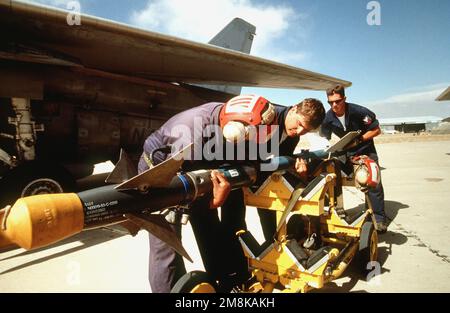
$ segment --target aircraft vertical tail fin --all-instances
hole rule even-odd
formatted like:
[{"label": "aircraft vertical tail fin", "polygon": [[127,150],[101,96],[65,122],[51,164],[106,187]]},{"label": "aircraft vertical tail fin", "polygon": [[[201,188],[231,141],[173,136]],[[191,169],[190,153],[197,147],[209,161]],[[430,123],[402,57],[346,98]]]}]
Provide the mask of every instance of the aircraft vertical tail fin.
[{"label": "aircraft vertical tail fin", "polygon": [[[256,32],[256,27],[253,25],[240,18],[235,18],[216,35],[208,42],[209,44],[249,54],[252,46],[254,36]],[[241,90],[241,86],[230,86],[208,85],[201,85],[204,87],[215,90],[236,95],[240,94]]]},{"label": "aircraft vertical tail fin", "polygon": [[251,50],[252,45],[254,36],[257,28],[253,25],[240,18],[235,18],[207,43],[245,53],[249,54]]}]

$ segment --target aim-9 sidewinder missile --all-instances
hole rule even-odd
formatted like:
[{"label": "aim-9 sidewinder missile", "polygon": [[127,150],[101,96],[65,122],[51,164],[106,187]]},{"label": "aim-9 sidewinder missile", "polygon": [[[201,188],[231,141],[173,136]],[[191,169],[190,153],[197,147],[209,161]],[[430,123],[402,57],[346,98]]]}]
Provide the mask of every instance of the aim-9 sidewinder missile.
[{"label": "aim-9 sidewinder missile", "polygon": [[[212,192],[211,169],[204,169],[183,173],[178,171],[192,149],[190,145],[172,157],[152,168],[138,175],[126,155],[122,152],[119,162],[106,181],[113,184],[77,193],[51,194],[37,195],[18,199],[15,204],[0,210],[0,248],[14,244],[28,250],[46,246],[76,234],[83,230],[121,223],[132,235],[142,228],[150,232],[173,247],[178,252],[190,260],[180,241],[168,225],[163,215],[154,213],[170,208],[188,204]],[[328,149],[313,152],[305,151],[292,157],[285,156],[275,157],[264,163],[273,171],[280,171],[295,167],[295,157],[320,159],[342,151],[342,148],[359,135],[355,133],[342,139],[336,144]],[[262,163],[256,162],[245,165],[231,165],[214,169],[223,173],[233,189],[249,186],[255,183]]]}]

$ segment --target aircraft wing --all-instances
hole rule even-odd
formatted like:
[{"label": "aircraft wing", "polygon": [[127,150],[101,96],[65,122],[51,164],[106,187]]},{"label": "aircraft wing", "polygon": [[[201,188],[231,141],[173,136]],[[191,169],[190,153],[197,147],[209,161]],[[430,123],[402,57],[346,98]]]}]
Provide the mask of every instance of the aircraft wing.
[{"label": "aircraft wing", "polygon": [[339,83],[350,87],[350,82],[238,52],[214,46],[181,39],[86,15],[81,15],[81,25],[68,25],[67,20],[68,12],[50,7],[10,0],[0,0],[0,33],[3,39],[0,45],[0,58],[12,60],[63,66],[86,68],[141,78],[171,82],[267,87],[322,90]]},{"label": "aircraft wing", "polygon": [[440,94],[435,100],[438,101],[443,101],[450,100],[450,86]]}]

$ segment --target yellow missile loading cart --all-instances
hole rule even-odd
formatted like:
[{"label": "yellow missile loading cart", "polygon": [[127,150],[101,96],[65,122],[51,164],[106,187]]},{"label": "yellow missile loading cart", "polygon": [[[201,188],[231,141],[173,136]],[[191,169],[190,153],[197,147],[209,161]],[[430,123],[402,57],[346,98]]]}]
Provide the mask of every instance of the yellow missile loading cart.
[{"label": "yellow missile loading cart", "polygon": [[[377,245],[378,239],[370,203],[366,192],[366,202],[369,208],[353,212],[344,209],[343,186],[355,187],[367,192],[367,175],[370,170],[360,161],[354,165],[354,172],[348,176],[342,174],[341,163],[336,155],[342,155],[348,146],[353,143],[358,134],[353,132],[344,137],[335,145],[324,151],[327,155],[316,168],[313,179],[304,187],[293,187],[279,171],[274,173],[255,191],[245,188],[246,205],[275,211],[277,218],[277,229],[272,240],[259,244],[249,231],[242,230],[237,233],[248,262],[252,277],[250,281],[235,289],[242,292],[271,292],[275,289],[285,292],[307,292],[313,289],[321,288],[327,283],[339,278],[351,262],[358,261],[358,265],[364,273],[368,263],[377,260]],[[173,292],[215,292],[218,286],[209,279],[207,273],[197,271],[185,274],[174,287]]]}]

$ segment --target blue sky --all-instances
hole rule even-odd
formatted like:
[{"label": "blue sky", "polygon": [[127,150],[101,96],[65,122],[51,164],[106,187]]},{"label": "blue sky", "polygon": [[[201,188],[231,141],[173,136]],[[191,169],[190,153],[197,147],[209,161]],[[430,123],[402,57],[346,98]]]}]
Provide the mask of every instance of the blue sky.
[{"label": "blue sky", "polygon": [[[94,15],[151,30],[205,43],[218,32],[235,16],[242,17],[257,27],[252,54],[309,70],[351,81],[354,85],[347,90],[348,101],[368,106],[381,118],[394,117],[432,115],[444,117],[450,116],[450,102],[437,102],[433,100],[450,84],[450,0],[379,0],[381,25],[371,25],[367,24],[367,15],[373,12],[373,6],[367,7],[370,1],[364,0],[299,0],[293,1],[257,0],[137,0],[130,1],[80,0],[82,13]],[[325,92],[258,88],[244,88],[242,92],[262,94],[274,102],[289,105],[307,97],[316,97],[326,102]],[[32,1],[65,8],[69,0],[36,0]]]}]

